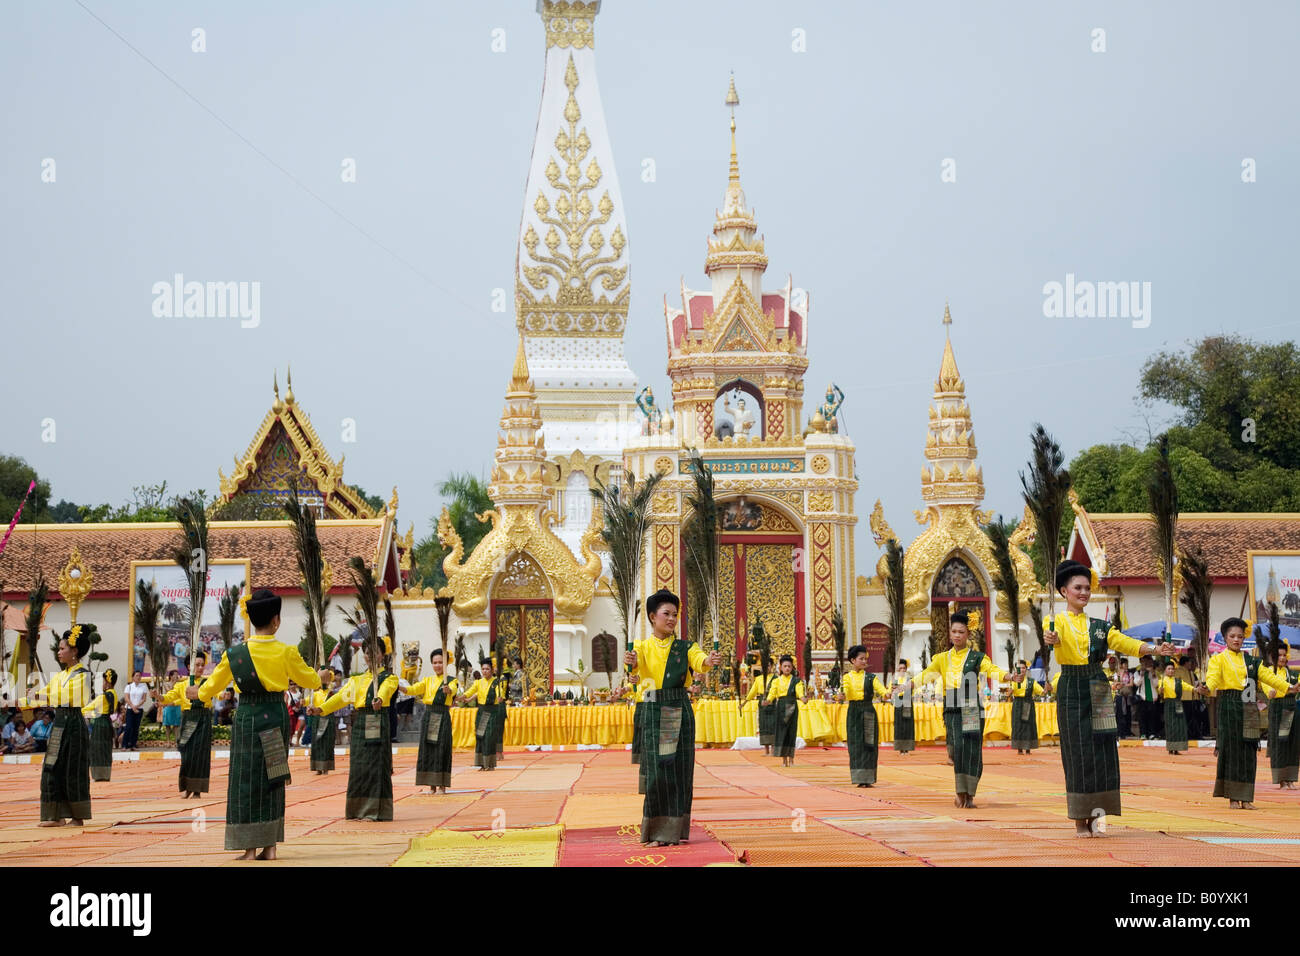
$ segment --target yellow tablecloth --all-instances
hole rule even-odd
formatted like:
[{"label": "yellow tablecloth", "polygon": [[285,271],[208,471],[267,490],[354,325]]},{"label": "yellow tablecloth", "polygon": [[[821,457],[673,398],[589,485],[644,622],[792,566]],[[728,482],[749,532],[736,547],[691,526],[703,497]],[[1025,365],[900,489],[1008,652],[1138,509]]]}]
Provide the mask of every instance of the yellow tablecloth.
[{"label": "yellow tablecloth", "polygon": [[[633,729],[633,707],[624,703],[603,706],[509,707],[504,740],[506,748],[518,748],[528,745],[559,745],[598,744],[604,746],[631,744]],[[696,744],[730,745],[740,736],[757,737],[757,701],[749,701],[741,712],[735,701],[709,700],[695,702]],[[811,745],[828,745],[846,740],[847,705],[816,700],[800,704],[798,735]],[[914,708],[915,737],[919,742],[943,739],[945,735],[941,706],[937,703],[917,703]],[[1008,739],[1010,735],[1011,702],[993,702],[986,707],[985,739]],[[473,749],[476,707],[452,709],[453,745],[458,748]],[[1035,707],[1040,738],[1057,737],[1056,703],[1037,702]],[[875,703],[881,743],[893,741],[893,706]]]}]

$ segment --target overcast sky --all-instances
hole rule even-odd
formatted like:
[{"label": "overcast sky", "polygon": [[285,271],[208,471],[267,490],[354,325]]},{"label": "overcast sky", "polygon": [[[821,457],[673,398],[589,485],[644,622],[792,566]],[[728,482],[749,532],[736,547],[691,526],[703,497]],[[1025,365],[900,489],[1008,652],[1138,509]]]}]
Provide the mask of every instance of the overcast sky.
[{"label": "overcast sky", "polygon": [[[1016,516],[1031,424],[1042,419],[1068,453],[1147,429],[1134,400],[1138,370],[1148,354],[1215,331],[1294,339],[1296,319],[1300,6],[1290,3],[640,2],[607,0],[596,22],[599,83],[627,211],[632,296],[626,349],[640,382],[668,395],[662,301],[686,284],[704,288],[704,246],[727,179],[727,72],[735,71],[741,180],[767,242],[769,287],[792,280],[811,294],[809,399],[834,380],[847,392],[842,421],[858,446],[859,573],[871,573],[877,556],[865,520],[877,496],[904,540],[914,535],[928,405],[942,352],[944,298],[951,300],[953,343],[971,404],[989,507]],[[217,467],[230,471],[270,404],[272,372],[292,363],[295,392],[349,481],[385,497],[398,485],[402,519],[424,536],[440,504],[435,485],[453,469],[487,475],[515,345],[514,316],[491,311],[493,289],[513,290],[515,245],[541,87],[545,35],[532,1],[299,4],[10,0],[0,7],[0,68],[4,129],[0,163],[0,297],[6,346],[0,452],[24,456],[51,483],[55,499],[121,504],[137,483],[217,490]],[[260,320],[155,318],[153,286],[179,273],[188,279],[260,282]],[[1149,327],[1121,318],[1045,318],[1043,286],[1075,280],[1151,283]],[[356,183],[340,181],[344,159],[356,160]],[[356,442],[342,442],[343,419],[356,420]],[[643,159],[655,160],[655,182],[642,182]],[[1245,159],[1253,159],[1257,182],[1242,183]],[[941,181],[950,158],[957,181]]]}]

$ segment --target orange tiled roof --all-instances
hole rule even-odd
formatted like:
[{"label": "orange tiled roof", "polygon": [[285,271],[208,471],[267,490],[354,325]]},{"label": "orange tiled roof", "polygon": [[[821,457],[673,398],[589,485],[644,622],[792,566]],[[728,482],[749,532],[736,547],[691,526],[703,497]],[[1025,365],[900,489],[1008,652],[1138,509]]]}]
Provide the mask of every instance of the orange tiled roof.
[{"label": "orange tiled roof", "polygon": [[[28,589],[32,583],[33,554],[53,592],[57,589],[58,576],[74,545],[93,574],[94,593],[130,591],[130,562],[169,560],[173,549],[181,542],[179,523],[103,524],[39,524],[34,535],[32,525],[17,525],[0,562],[0,573],[6,593]],[[288,521],[260,522],[210,522],[211,559],[250,559],[253,588],[299,589],[301,585],[291,527]],[[333,569],[336,587],[347,583],[345,568],[348,559],[355,554],[373,566],[385,519],[381,518],[354,520],[321,520],[316,523],[324,555]]]},{"label": "orange tiled roof", "polygon": [[[1300,550],[1300,513],[1189,513],[1179,516],[1177,535],[1179,545],[1194,551],[1199,547],[1205,554],[1211,576],[1215,578],[1247,578],[1247,550]],[[1155,555],[1150,543],[1149,521],[1144,514],[1105,514],[1089,513],[1088,517],[1094,533],[1107,554],[1107,578],[1156,578]]]}]

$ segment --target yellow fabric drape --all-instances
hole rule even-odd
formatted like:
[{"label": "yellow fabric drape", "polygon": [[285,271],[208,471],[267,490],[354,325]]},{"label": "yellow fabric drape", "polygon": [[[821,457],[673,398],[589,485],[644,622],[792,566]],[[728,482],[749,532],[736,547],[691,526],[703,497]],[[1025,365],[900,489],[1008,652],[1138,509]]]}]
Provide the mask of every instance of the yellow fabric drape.
[{"label": "yellow fabric drape", "polygon": [[[520,749],[527,745],[575,746],[579,744],[609,746],[631,744],[633,731],[633,707],[622,704],[599,706],[509,707],[503,742],[507,748]],[[734,701],[708,700],[695,702],[696,744],[731,745],[738,737],[757,737],[757,701],[750,700],[741,712]],[[812,746],[844,742],[846,738],[847,705],[816,700],[799,704],[799,735]],[[915,740],[926,742],[945,738],[942,707],[935,703],[917,703],[914,707]],[[461,749],[473,749],[476,708],[455,707],[451,710],[453,745]],[[986,706],[985,739],[1010,739],[1011,702],[993,702]],[[1055,703],[1035,703],[1039,737],[1048,739],[1058,735]],[[892,743],[894,710],[892,704],[875,703],[881,743]]]}]

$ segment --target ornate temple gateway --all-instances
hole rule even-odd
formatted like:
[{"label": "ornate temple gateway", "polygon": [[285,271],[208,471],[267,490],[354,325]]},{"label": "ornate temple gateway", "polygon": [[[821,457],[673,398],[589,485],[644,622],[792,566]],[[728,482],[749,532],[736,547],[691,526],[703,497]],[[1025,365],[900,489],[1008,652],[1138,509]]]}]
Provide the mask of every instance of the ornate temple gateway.
[{"label": "ornate temple gateway", "polygon": [[814,660],[833,660],[832,615],[841,606],[850,635],[854,632],[854,493],[857,489],[853,443],[838,431],[839,394],[833,388],[812,416],[809,432],[802,431],[804,374],[808,367],[808,300],[794,291],[789,278],[783,288],[764,291],[761,282],[769,260],[741,186],[736,148],[734,108],[739,102],[733,80],[725,101],[733,108],[729,173],[722,209],[717,212],[704,266],[712,285],[704,292],[681,287],[681,307],[665,305],[665,326],[674,411],[670,428],[648,413],[643,435],[632,438],[624,452],[624,469],[641,477],[655,471],[665,475],[655,496],[644,582],[646,594],[663,587],[685,592],[680,530],[692,481],[690,470],[691,449],[698,448],[715,478],[723,516],[721,573],[723,654],[732,653],[760,615],[776,652],[802,654],[805,630],[811,629]]}]

